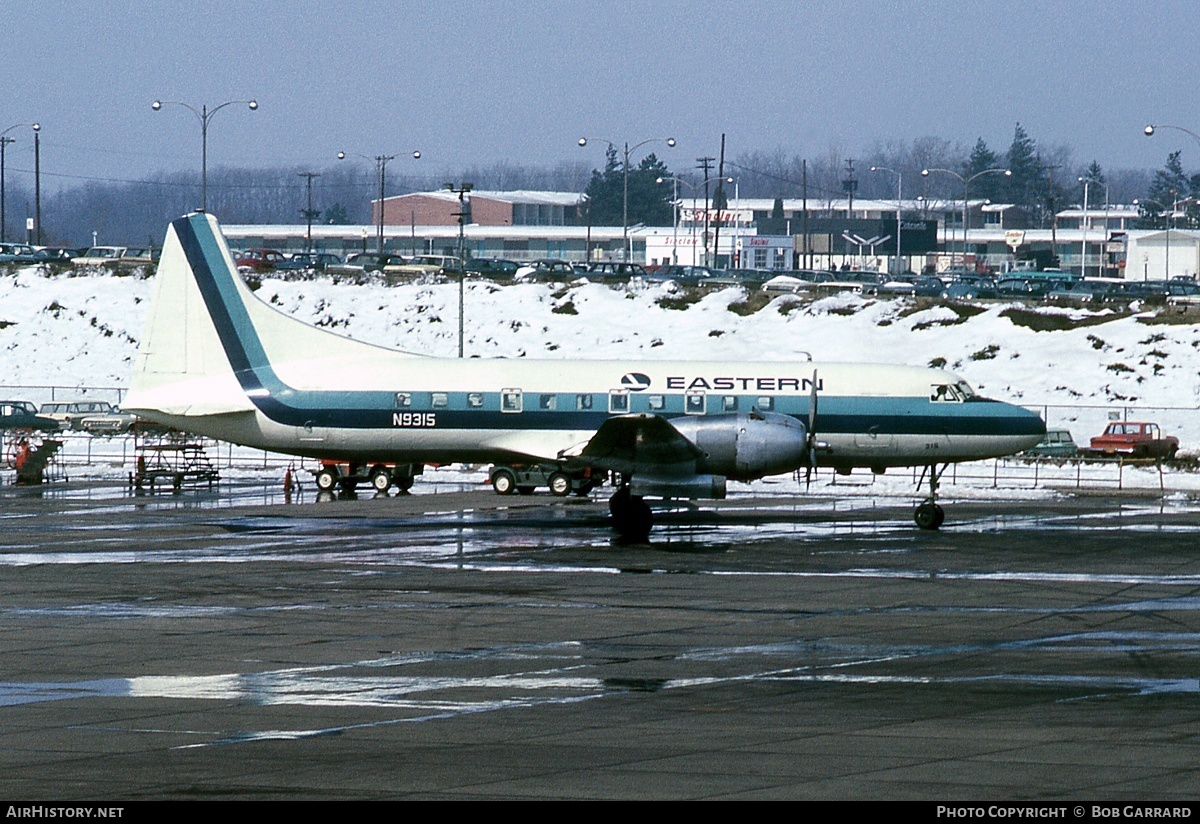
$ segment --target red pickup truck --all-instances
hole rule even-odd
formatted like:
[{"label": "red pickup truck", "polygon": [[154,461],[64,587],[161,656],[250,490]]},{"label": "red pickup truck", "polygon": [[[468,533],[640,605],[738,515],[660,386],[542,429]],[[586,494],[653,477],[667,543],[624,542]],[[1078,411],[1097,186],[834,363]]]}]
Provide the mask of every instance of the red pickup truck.
[{"label": "red pickup truck", "polygon": [[1103,434],[1091,439],[1089,453],[1112,457],[1119,455],[1143,458],[1174,458],[1179,448],[1179,440],[1173,436],[1163,436],[1157,423],[1126,421],[1109,423]]}]

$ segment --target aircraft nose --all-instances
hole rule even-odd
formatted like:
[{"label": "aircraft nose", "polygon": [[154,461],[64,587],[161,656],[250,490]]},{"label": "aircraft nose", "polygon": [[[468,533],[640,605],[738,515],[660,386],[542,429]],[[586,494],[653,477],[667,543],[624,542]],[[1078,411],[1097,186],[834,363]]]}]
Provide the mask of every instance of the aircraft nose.
[{"label": "aircraft nose", "polygon": [[1044,420],[1036,413],[1026,408],[1009,404],[1006,416],[1009,433],[1017,445],[1016,451],[1032,448],[1044,438],[1047,428]]}]

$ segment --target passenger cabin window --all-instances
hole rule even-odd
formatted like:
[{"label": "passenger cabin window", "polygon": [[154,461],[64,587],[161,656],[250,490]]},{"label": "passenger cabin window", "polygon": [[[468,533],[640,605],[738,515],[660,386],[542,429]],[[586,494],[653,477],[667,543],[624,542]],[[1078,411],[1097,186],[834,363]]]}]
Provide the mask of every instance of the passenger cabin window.
[{"label": "passenger cabin window", "polygon": [[685,410],[686,414],[701,415],[705,414],[705,395],[703,390],[690,390],[686,392],[685,401]]},{"label": "passenger cabin window", "polygon": [[501,411],[507,413],[518,413],[522,411],[523,401],[522,390],[518,389],[503,389],[501,393]]},{"label": "passenger cabin window", "polygon": [[666,405],[664,395],[655,394],[647,396],[648,406],[649,410],[654,412],[663,411]]},{"label": "passenger cabin window", "polygon": [[543,410],[552,411],[556,409],[557,403],[557,395],[552,393],[548,394],[544,393],[539,396],[539,409]]},{"label": "passenger cabin window", "polygon": [[757,398],[756,406],[759,411],[772,411],[774,407],[774,398],[769,396],[762,396]]},{"label": "passenger cabin window", "polygon": [[738,407],[738,400],[737,396],[723,396],[722,401],[722,405],[723,411],[729,412],[730,411],[736,411]]},{"label": "passenger cabin window", "polygon": [[408,392],[399,392],[395,394],[395,406],[398,408],[406,408],[411,407],[412,401],[412,395]]},{"label": "passenger cabin window", "polygon": [[484,403],[484,397],[483,393],[474,392],[472,393],[468,393],[467,398],[467,406],[473,408],[482,408]]},{"label": "passenger cabin window", "polygon": [[576,397],[576,406],[578,410],[591,410],[593,407],[593,398],[591,394],[578,394]]},{"label": "passenger cabin window", "polygon": [[629,412],[629,395],[627,390],[614,390],[609,392],[609,409],[610,413],[624,414]]},{"label": "passenger cabin window", "polygon": [[446,408],[448,405],[448,394],[443,392],[434,392],[431,396],[431,406],[436,409],[441,408]]}]

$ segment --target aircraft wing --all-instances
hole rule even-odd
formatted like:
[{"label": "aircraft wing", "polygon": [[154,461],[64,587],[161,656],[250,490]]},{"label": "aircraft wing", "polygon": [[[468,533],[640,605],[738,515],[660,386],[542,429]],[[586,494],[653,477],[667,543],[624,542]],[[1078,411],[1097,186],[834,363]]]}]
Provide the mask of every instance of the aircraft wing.
[{"label": "aircraft wing", "polygon": [[634,414],[610,418],[601,425],[593,436],[578,453],[570,456],[591,466],[623,473],[632,473],[636,468],[640,471],[689,467],[693,472],[696,461],[704,455],[692,442],[687,439],[666,419],[653,414]]}]

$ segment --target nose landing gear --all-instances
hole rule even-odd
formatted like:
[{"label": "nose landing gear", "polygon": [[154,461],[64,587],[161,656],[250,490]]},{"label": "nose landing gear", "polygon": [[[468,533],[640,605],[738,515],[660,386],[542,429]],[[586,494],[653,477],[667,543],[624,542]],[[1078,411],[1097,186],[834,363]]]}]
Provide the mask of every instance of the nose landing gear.
[{"label": "nose landing gear", "polygon": [[[945,519],[945,510],[936,502],[938,482],[941,473],[935,463],[923,470],[921,478],[918,482],[918,487],[923,481],[927,470],[930,481],[930,494],[928,498],[916,507],[914,514],[915,523],[922,530],[937,530],[943,523]],[[942,466],[943,473],[946,465]]]}]

